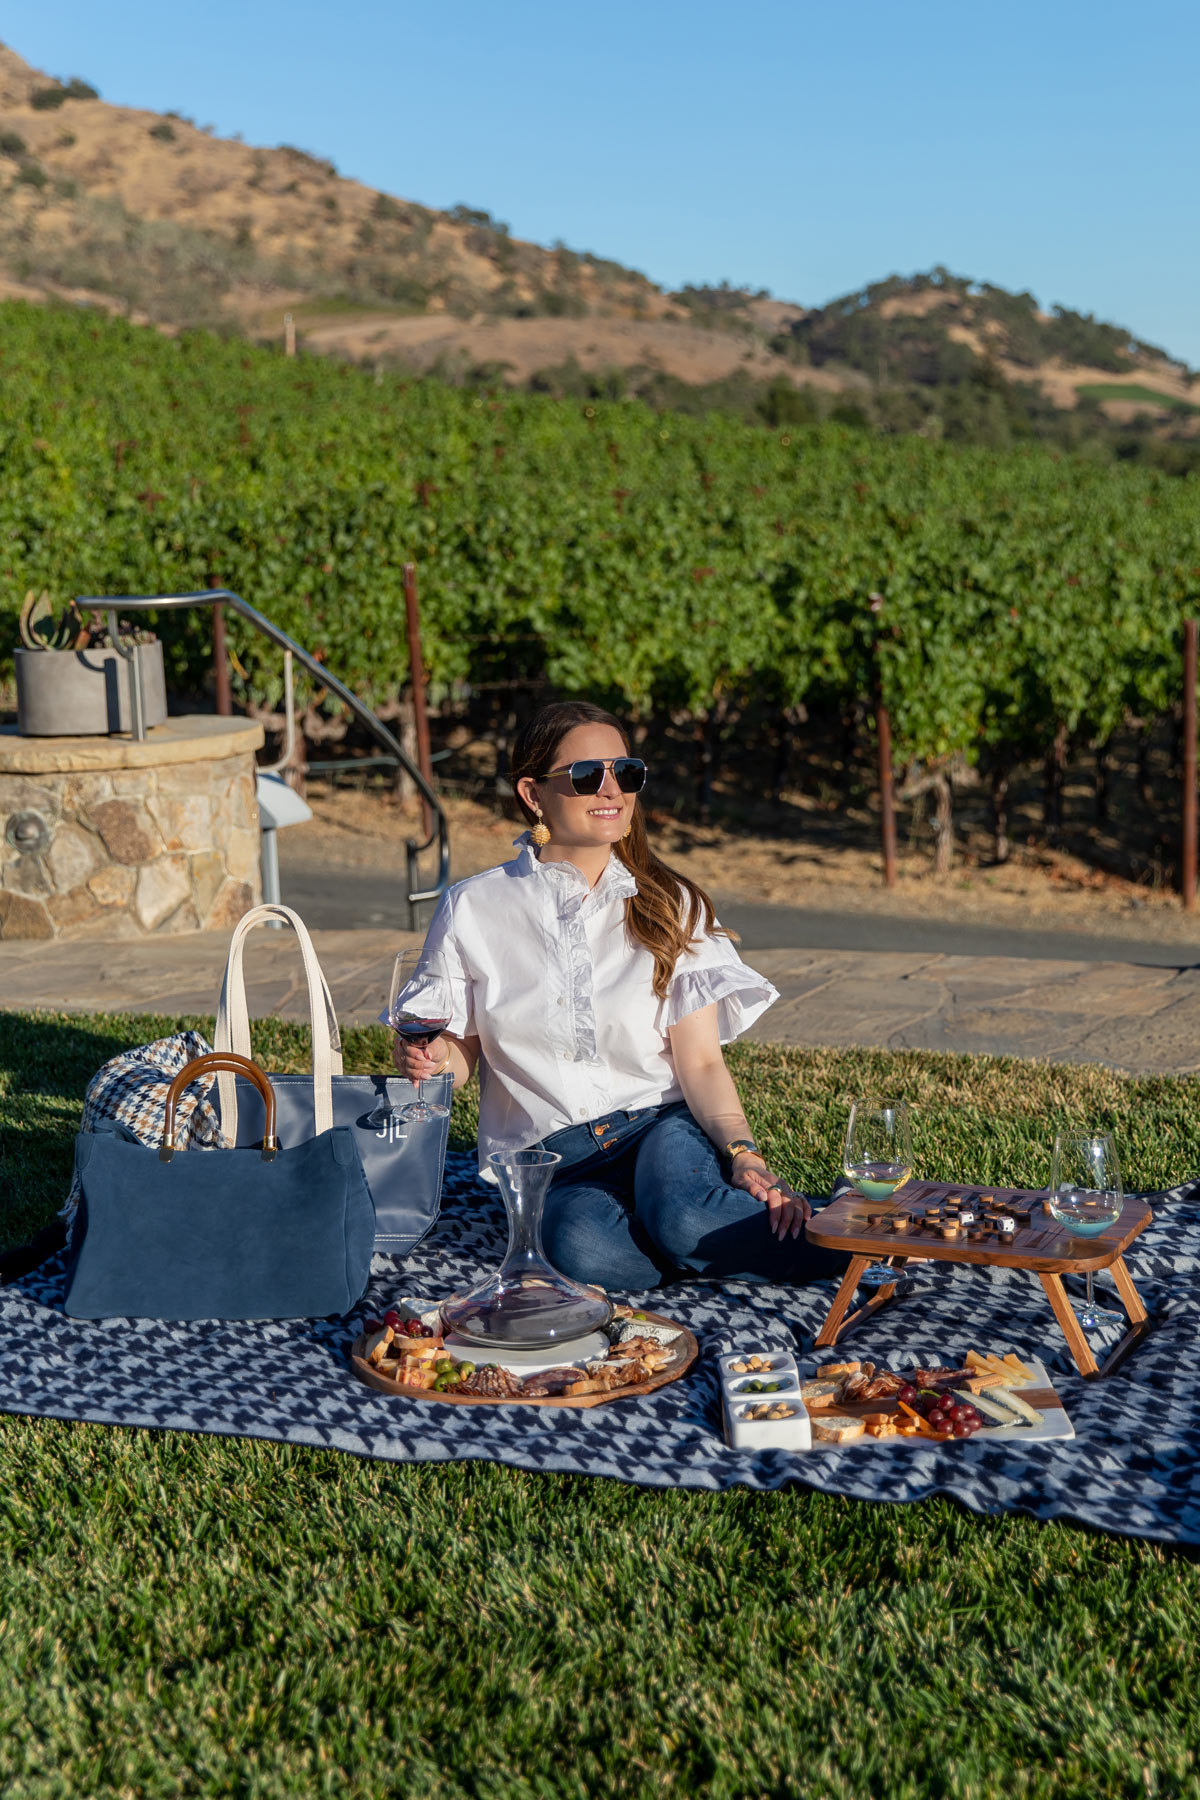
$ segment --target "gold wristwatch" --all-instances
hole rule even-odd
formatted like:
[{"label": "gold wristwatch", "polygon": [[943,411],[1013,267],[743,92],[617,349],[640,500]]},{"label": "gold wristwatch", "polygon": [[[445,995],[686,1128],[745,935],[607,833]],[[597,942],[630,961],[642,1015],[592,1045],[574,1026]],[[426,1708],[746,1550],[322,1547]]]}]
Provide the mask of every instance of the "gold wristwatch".
[{"label": "gold wristwatch", "polygon": [[738,1154],[747,1153],[761,1156],[761,1152],[756,1144],[751,1139],[735,1139],[726,1144],[725,1153],[731,1165]]}]

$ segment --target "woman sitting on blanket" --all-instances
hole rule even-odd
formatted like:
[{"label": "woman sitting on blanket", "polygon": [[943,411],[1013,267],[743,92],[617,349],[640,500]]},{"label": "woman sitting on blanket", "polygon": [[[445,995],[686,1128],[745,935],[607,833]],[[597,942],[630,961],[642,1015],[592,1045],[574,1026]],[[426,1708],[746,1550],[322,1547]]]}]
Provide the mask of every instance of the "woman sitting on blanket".
[{"label": "woman sitting on blanket", "polygon": [[849,1259],[806,1241],[809,1203],[770,1168],[754,1142],[720,1047],[746,1030],[778,997],[773,985],[742,963],[703,891],[659,861],[649,847],[639,795],[647,776],[614,718],[594,705],[570,702],[547,705],[520,732],[512,755],[513,788],[531,825],[516,859],[456,884],[444,895],[426,937],[426,951],[442,953],[456,998],[449,1030],[424,1049],[396,1040],[395,1066],[413,1082],[448,1067],[458,1088],[480,1070],[479,1160],[488,1178],[487,1154],[540,1145],[561,1155],[543,1213],[543,1239],[550,1260],[571,1277],[622,1290],[642,1290],[683,1275],[800,1283],[841,1273]]}]

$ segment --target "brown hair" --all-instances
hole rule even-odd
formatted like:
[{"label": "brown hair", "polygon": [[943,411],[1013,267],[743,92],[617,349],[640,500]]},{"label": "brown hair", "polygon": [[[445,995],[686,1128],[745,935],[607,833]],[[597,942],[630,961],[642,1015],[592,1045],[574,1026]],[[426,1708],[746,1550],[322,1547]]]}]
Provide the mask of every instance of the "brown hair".
[{"label": "brown hair", "polygon": [[[652,952],[655,964],[653,990],[660,999],[666,996],[678,957],[685,952],[699,933],[717,930],[712,902],[700,887],[662,862],[650,849],[640,799],[635,798],[629,833],[614,846],[617,856],[636,878],[639,891],[626,902],[626,928],[632,938]],[[523,814],[531,825],[536,816],[517,793],[517,783],[524,778],[539,779],[553,766],[559,745],[570,730],[582,724],[604,725],[616,730],[629,750],[629,736],[615,716],[586,701],[564,701],[545,705],[520,728],[512,750],[510,780]]]}]

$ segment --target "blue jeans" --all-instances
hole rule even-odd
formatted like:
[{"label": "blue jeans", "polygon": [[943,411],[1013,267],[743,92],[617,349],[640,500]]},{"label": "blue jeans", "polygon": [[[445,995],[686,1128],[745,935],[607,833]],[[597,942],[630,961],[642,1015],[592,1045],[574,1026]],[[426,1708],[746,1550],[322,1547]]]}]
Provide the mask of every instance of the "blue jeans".
[{"label": "blue jeans", "polygon": [[687,1275],[798,1284],[842,1275],[850,1257],[809,1243],[806,1234],[777,1240],[770,1231],[767,1206],[727,1181],[718,1153],[683,1102],[631,1112],[618,1112],[551,1134],[542,1144],[562,1157],[547,1195],[543,1219],[543,1242],[550,1261],[572,1278],[621,1290],[643,1290]]}]

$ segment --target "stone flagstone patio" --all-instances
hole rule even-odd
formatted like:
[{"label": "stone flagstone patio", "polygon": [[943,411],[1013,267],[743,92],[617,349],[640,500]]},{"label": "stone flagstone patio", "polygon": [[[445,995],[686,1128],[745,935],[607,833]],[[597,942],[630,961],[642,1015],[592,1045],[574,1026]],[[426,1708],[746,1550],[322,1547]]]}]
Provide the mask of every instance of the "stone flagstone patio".
[{"label": "stone flagstone patio", "polygon": [[[761,1041],[802,1046],[856,1046],[999,1054],[1061,1062],[1096,1063],[1144,1074],[1182,1074],[1200,1069],[1200,968],[913,953],[765,950],[746,952],[747,960],[774,980],[782,996],[750,1036]],[[164,938],[108,942],[0,943],[0,1006],[10,1009],[209,1014],[215,1010],[229,933],[203,932]],[[313,937],[343,1025],[371,1022],[384,1006],[394,952],[420,938],[387,930],[314,932]],[[245,957],[251,1016],[307,1017],[307,1005],[291,933],[264,930],[255,934]]]}]

